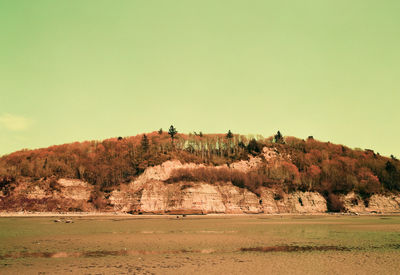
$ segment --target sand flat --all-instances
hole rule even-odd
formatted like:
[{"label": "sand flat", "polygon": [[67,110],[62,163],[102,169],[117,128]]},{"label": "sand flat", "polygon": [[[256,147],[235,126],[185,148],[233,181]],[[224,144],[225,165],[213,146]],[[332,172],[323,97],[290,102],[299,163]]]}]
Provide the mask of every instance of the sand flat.
[{"label": "sand flat", "polygon": [[[396,274],[399,268],[400,248],[400,216],[303,216],[225,215],[185,216],[104,216],[20,217],[0,217],[0,274],[67,274],[114,274],[119,273],[152,274],[216,274],[227,273],[238,274],[271,273],[280,274],[285,273],[372,274],[377,273]],[[74,222],[65,223],[66,219]]]}]

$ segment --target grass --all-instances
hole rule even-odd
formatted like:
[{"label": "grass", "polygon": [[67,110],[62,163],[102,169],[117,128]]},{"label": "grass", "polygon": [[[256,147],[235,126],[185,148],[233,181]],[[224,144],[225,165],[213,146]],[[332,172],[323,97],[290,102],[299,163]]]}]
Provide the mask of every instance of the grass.
[{"label": "grass", "polygon": [[282,216],[249,215],[245,216],[189,216],[177,219],[176,216],[88,217],[73,217],[74,223],[54,222],[56,218],[46,217],[0,218],[0,274],[30,273],[35,274],[40,272],[55,273],[155,273],[212,273],[252,273],[273,268],[276,273],[318,273],[322,272],[337,273],[396,273],[400,267],[400,216]]}]

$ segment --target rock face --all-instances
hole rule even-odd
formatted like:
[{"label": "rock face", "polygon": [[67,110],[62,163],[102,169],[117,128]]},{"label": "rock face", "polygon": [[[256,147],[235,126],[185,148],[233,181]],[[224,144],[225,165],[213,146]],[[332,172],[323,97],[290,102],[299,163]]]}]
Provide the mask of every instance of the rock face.
[{"label": "rock face", "polygon": [[364,213],[379,212],[385,213],[400,212],[400,197],[392,195],[390,196],[377,195],[373,195],[368,199],[364,200],[358,195],[352,192],[342,197],[344,205],[348,211],[360,213]]},{"label": "rock face", "polygon": [[42,179],[34,181],[27,179],[22,179],[16,183],[15,183],[7,190],[6,195],[4,191],[0,195],[0,210],[15,211],[93,211],[94,209],[93,205],[89,202],[94,187],[80,180],[72,179]]},{"label": "rock face", "polygon": [[[246,189],[237,187],[229,182],[218,182],[214,184],[210,184],[205,182],[178,182],[169,184],[164,182],[169,178],[174,169],[185,168],[195,168],[200,166],[193,164],[182,164],[178,161],[168,161],[159,166],[153,167],[146,170],[138,179],[127,186],[123,186],[120,190],[115,190],[109,198],[111,206],[112,204],[115,211],[131,212],[136,213],[155,213],[159,214],[172,213],[196,213],[200,214],[213,213],[241,214],[244,213],[322,213],[327,211],[325,199],[319,193],[307,192],[297,192],[290,194],[284,194],[278,198],[276,192],[272,189],[263,188],[260,197]],[[252,158],[248,161],[242,161],[231,166],[232,169],[237,169],[246,172],[257,167],[261,161],[259,158]]]},{"label": "rock face", "polygon": [[172,213],[196,213],[200,214],[215,213],[237,214],[250,213],[323,213],[327,211],[325,199],[320,194],[311,192],[298,192],[291,194],[285,194],[282,198],[278,199],[274,198],[275,194],[273,190],[264,189],[260,197],[246,189],[239,188],[229,183],[217,183],[213,185],[207,183],[189,182],[182,182],[170,184],[155,181],[144,184],[140,191],[131,189],[126,190],[114,191],[111,197],[109,198],[116,211],[140,213],[155,213],[159,214]]},{"label": "rock face", "polygon": [[86,182],[80,180],[64,179],[60,179],[56,182],[61,186],[60,191],[56,195],[67,198],[75,200],[81,200],[86,201],[90,199],[90,196],[93,189],[93,187],[91,186]]},{"label": "rock face", "polygon": [[[167,183],[175,169],[193,169],[205,166],[192,163],[184,164],[176,160],[166,162],[161,165],[149,168],[135,180],[128,184],[123,184],[103,198],[93,186],[84,181],[73,179],[57,179],[53,178],[34,180],[26,178],[0,190],[0,211],[105,211],[137,213],[170,214],[195,214],[224,213],[228,214],[261,213],[273,214],[280,213],[314,214],[327,212],[327,202],[321,194],[314,192],[295,192],[287,194],[274,188],[261,188],[258,195],[246,189],[235,186],[230,182],[192,182],[184,181]],[[392,196],[374,195],[367,200],[362,199],[353,192],[340,198],[346,209],[351,212],[365,213],[378,212],[387,213],[400,212],[400,196]],[[263,161],[260,157],[251,158],[247,161],[241,161],[233,164],[229,167],[225,165],[212,168],[213,169],[235,169],[242,172],[248,172],[262,164],[264,160],[268,162],[287,157],[278,155],[276,151],[264,150]]]},{"label": "rock face", "polygon": [[289,194],[277,194],[272,190],[264,189],[262,194],[263,202],[263,212],[272,214],[275,213],[323,213],[327,211],[327,206],[326,201],[324,197],[318,193],[314,192],[296,192]]}]

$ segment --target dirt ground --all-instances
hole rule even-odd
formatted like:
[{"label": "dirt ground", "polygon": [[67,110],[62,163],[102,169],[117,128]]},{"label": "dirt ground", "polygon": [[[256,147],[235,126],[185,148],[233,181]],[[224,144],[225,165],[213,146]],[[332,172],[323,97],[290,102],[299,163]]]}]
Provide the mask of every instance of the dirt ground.
[{"label": "dirt ground", "polygon": [[0,217],[0,274],[189,274],[321,274],[398,274],[400,267],[400,216],[279,216],[257,215],[233,216],[206,216],[91,216],[59,217]]}]

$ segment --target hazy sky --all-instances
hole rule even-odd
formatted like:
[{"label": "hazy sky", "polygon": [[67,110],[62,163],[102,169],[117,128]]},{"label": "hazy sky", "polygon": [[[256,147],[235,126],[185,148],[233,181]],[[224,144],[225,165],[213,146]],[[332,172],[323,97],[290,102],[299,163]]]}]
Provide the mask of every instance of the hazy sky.
[{"label": "hazy sky", "polygon": [[351,147],[370,148],[385,155],[393,154],[400,157],[400,1],[352,0],[251,1],[215,0],[190,1],[184,0],[159,1],[41,0],[0,0],[0,155],[24,148],[35,148],[75,141],[134,135],[159,129],[167,129],[172,123],[181,132],[202,131],[206,133],[225,132],[230,128],[234,133],[272,135],[279,129],[283,134],[305,138],[310,135],[321,140],[344,144]]}]

